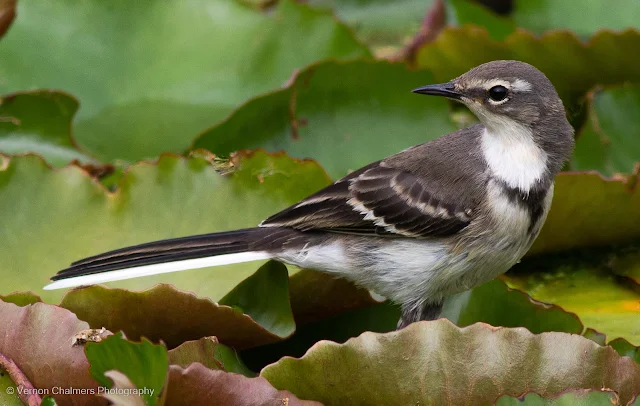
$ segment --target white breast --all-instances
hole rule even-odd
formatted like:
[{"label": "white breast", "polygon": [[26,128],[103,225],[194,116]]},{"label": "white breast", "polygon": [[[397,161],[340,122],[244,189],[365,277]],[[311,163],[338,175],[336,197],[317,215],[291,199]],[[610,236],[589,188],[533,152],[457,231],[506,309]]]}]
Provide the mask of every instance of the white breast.
[{"label": "white breast", "polygon": [[491,171],[493,176],[503,181],[510,187],[526,192],[544,175],[547,168],[547,155],[534,141],[530,129],[517,123],[512,120],[504,119],[490,130],[485,129],[481,139],[481,144],[484,157]]},{"label": "white breast", "polygon": [[504,249],[516,242],[528,243],[528,232],[531,220],[528,210],[523,206],[511,201],[503,191],[503,187],[493,180],[487,183],[487,206],[490,212],[488,223],[490,223],[491,234],[487,238],[495,246],[491,249]]}]

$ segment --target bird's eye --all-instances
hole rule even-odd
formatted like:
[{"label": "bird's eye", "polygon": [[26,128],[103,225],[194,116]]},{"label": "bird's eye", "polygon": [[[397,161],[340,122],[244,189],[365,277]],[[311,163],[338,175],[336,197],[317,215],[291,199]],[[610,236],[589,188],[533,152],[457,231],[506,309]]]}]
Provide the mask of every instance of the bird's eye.
[{"label": "bird's eye", "polygon": [[500,85],[496,85],[489,89],[489,95],[490,99],[497,102],[502,101],[506,98],[508,93],[508,89],[505,87]]}]

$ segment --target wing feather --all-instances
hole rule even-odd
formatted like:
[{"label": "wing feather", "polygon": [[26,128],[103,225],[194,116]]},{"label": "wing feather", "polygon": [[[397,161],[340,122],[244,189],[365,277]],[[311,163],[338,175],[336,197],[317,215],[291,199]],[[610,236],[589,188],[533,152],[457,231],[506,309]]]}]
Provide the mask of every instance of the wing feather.
[{"label": "wing feather", "polygon": [[423,238],[445,236],[455,234],[467,226],[471,220],[470,214],[474,207],[459,207],[455,202],[441,201],[435,198],[417,176],[409,171],[391,167],[377,163],[344,178],[293,206],[269,218],[261,223],[261,227],[290,227],[305,231],[317,229],[328,231],[391,236]]}]

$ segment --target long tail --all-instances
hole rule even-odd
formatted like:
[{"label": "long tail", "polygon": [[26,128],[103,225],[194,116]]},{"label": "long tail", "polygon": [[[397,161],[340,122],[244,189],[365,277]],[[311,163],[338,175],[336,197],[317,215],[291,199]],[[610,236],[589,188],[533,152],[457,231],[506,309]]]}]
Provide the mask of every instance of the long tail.
[{"label": "long tail", "polygon": [[255,250],[256,246],[255,241],[263,238],[264,228],[247,229],[165,240],[119,249],[77,261],[51,278],[54,282],[44,287],[45,290],[51,290],[127,279],[172,272],[272,258],[272,254],[265,250]]}]

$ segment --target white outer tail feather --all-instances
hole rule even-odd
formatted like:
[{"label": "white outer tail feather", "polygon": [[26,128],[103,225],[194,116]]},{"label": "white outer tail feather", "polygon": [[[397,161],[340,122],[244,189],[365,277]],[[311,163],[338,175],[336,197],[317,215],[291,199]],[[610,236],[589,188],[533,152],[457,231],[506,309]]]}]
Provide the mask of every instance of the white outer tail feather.
[{"label": "white outer tail feather", "polygon": [[263,251],[257,251],[255,252],[249,252],[226,254],[215,256],[170,262],[134,267],[111,271],[106,271],[94,274],[73,277],[56,281],[51,283],[43,288],[45,290],[51,290],[75,287],[128,279],[165,273],[177,272],[182,271],[217,266],[269,259],[273,257],[273,255]]}]

